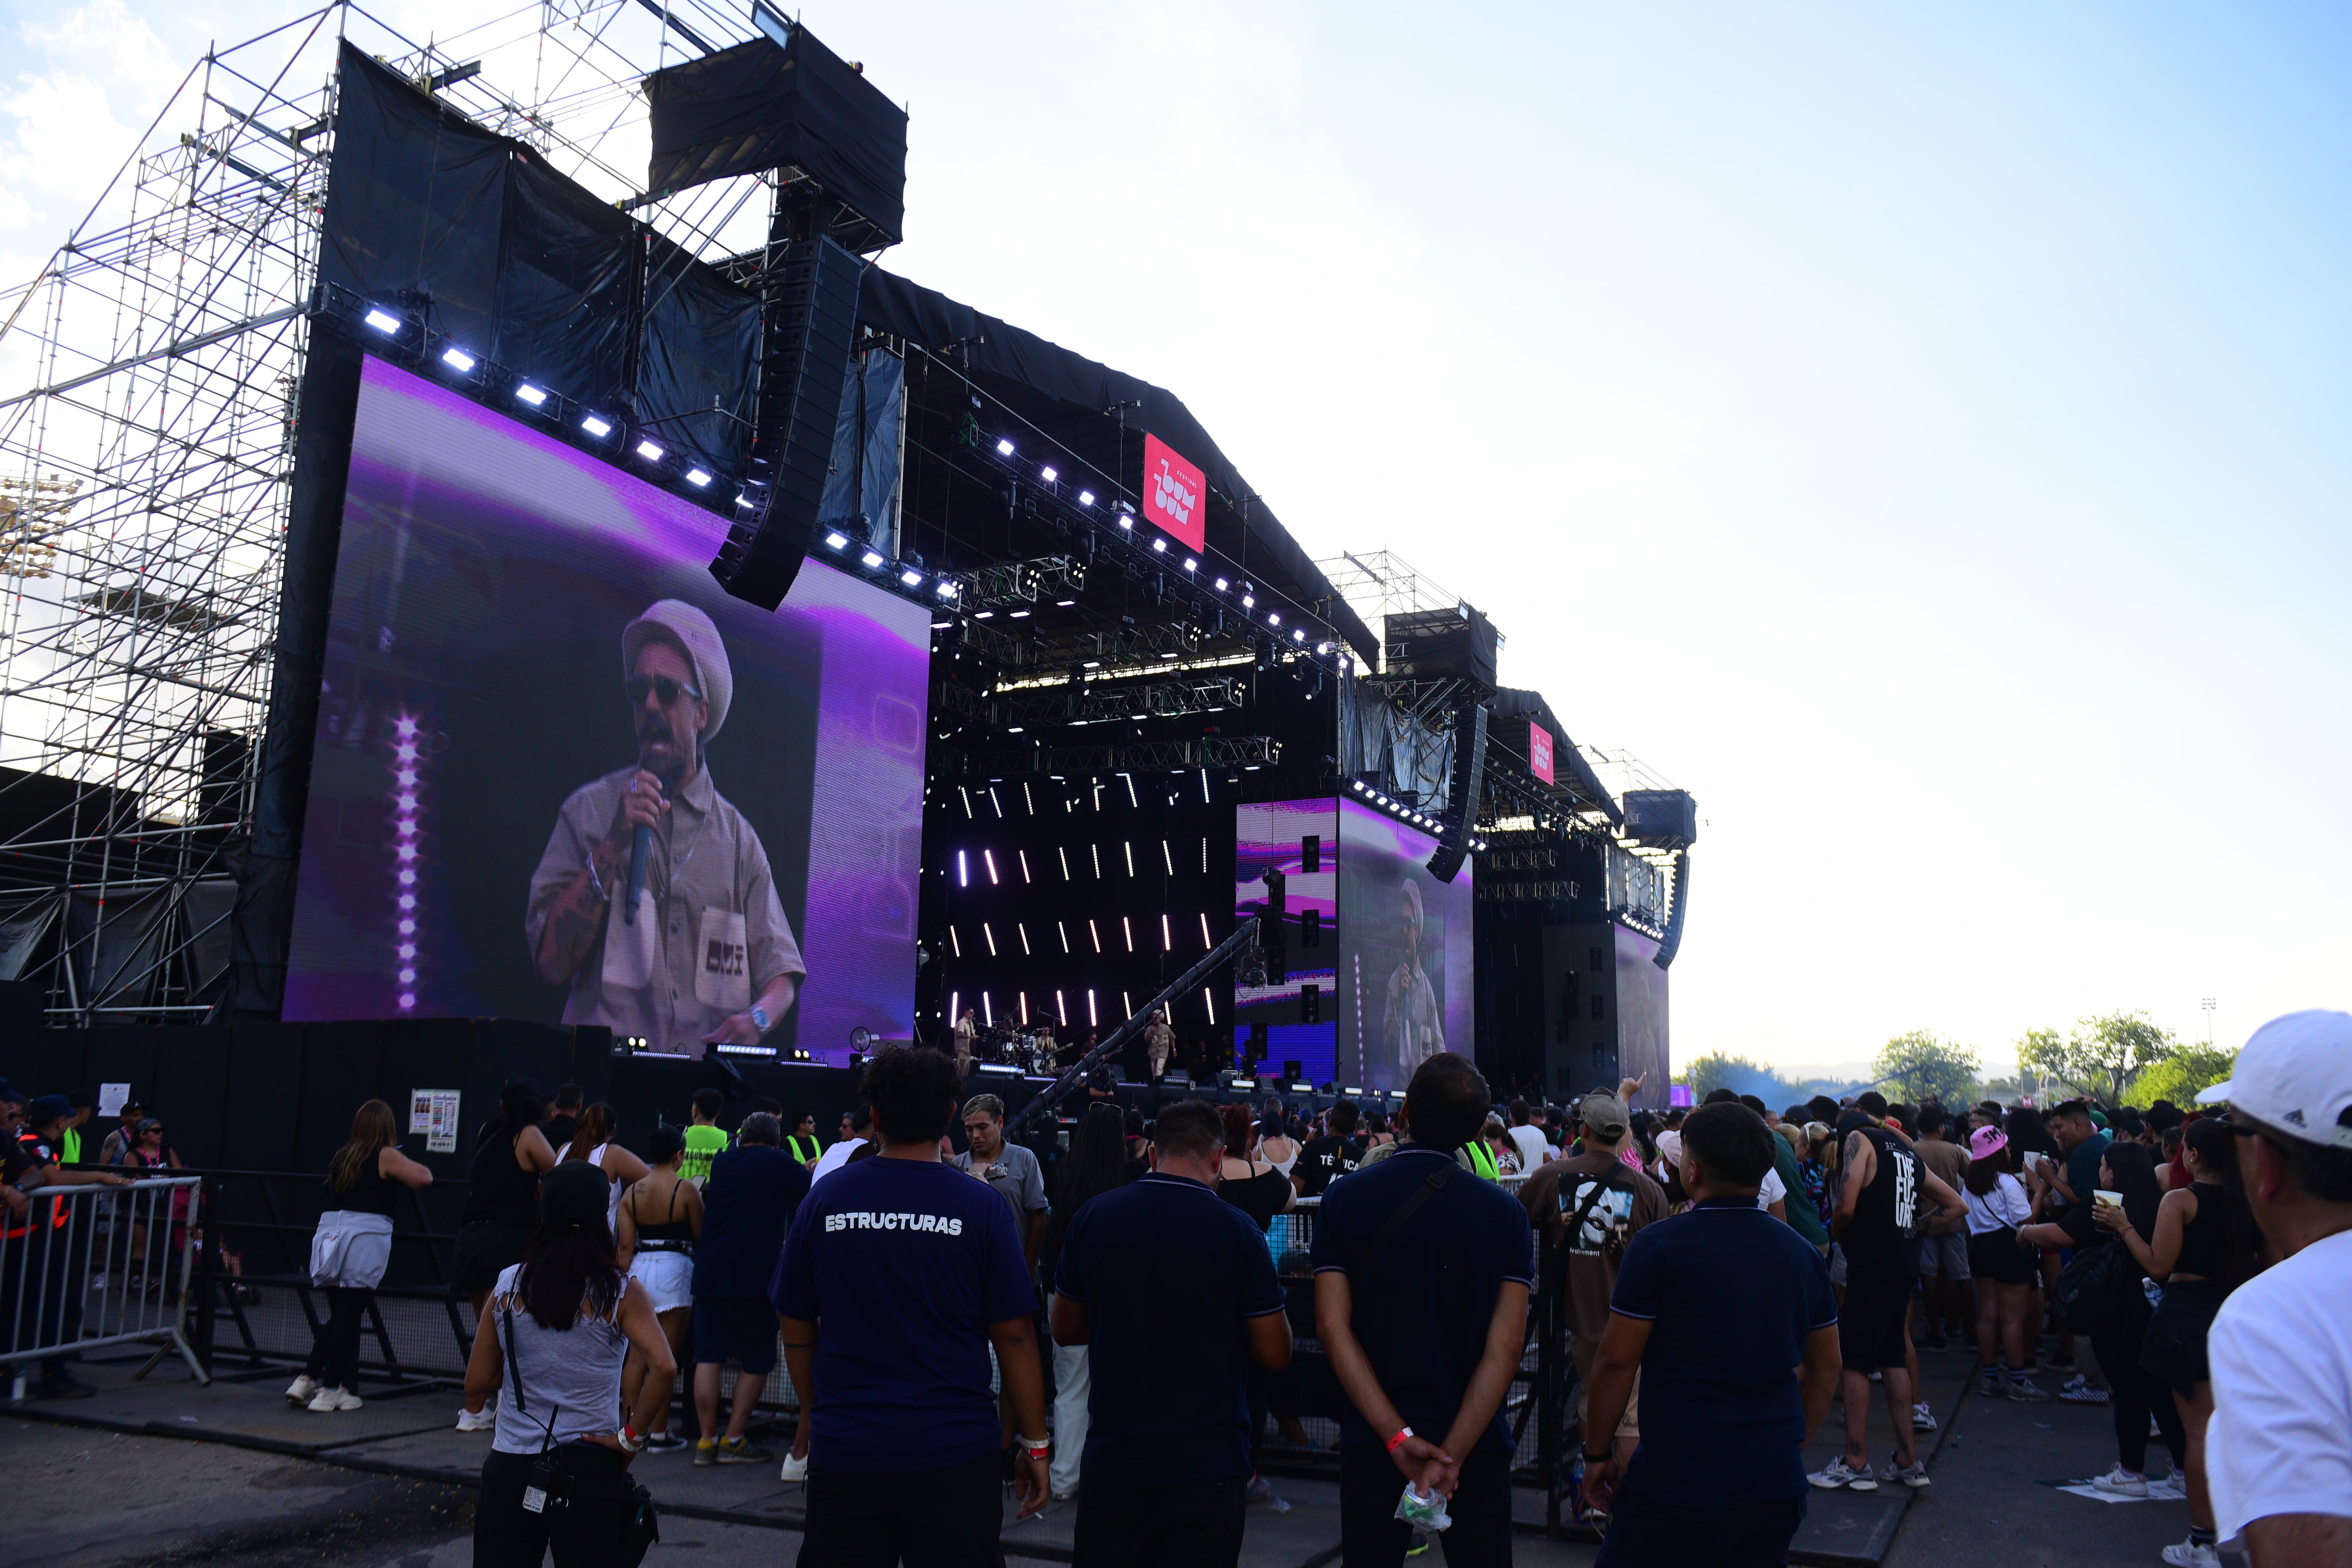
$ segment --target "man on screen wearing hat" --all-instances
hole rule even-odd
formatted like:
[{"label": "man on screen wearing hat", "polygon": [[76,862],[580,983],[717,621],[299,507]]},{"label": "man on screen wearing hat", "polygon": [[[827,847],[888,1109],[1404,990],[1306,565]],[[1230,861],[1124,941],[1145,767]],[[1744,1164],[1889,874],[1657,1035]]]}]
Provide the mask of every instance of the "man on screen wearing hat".
[{"label": "man on screen wearing hat", "polygon": [[[715,1044],[755,1045],[781,1022],[806,973],[757,834],[711,781],[705,749],[726,720],[733,683],[724,644],[708,614],[680,600],[655,603],[622,632],[622,670],[637,745],[636,761],[579,788],[565,801],[530,886],[525,932],[542,979],[569,987],[562,1022],[608,1025],[617,1036],[644,1037],[657,1051],[684,1055]],[[647,830],[641,896],[631,908],[630,883],[636,833]]]},{"label": "man on screen wearing hat", "polygon": [[[2345,1568],[2352,1563],[2352,1013],[2314,1010],[2276,1018],[2255,1032],[2237,1056],[2229,1079],[2199,1094],[2200,1104],[2226,1104],[2245,1191],[2273,1263],[2228,1296],[2214,1319],[2207,1340],[2214,1408],[2206,1436],[2206,1469],[2220,1545],[2239,1540],[2256,1568]],[[2213,1547],[2192,1537],[2189,1546],[2168,1549],[2168,1563],[2213,1562]]]},{"label": "man on screen wearing hat", "polygon": [[1447,1049],[1434,990],[1423,969],[1424,911],[1422,891],[1415,880],[1407,877],[1401,884],[1400,924],[1402,956],[1387,981],[1385,1019],[1397,1084],[1408,1082],[1422,1062]]}]

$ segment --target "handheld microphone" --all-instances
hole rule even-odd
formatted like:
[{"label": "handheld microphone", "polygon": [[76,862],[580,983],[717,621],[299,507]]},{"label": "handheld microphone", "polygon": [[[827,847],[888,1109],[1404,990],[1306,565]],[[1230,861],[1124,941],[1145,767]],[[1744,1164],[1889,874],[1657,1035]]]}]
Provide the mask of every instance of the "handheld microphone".
[{"label": "handheld microphone", "polygon": [[633,925],[644,886],[646,868],[650,847],[651,826],[640,825],[634,829],[625,899],[623,910],[625,922]]}]

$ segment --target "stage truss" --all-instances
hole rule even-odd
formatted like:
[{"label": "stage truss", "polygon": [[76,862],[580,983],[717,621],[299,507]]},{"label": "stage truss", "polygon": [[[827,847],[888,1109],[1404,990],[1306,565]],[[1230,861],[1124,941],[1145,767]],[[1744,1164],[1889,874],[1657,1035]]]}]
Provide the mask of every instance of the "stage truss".
[{"label": "stage truss", "polygon": [[765,244],[775,191],[768,176],[739,176],[652,204],[637,198],[649,144],[640,80],[653,69],[754,37],[749,13],[724,16],[698,0],[549,0],[432,44],[407,39],[353,4],[331,5],[196,61],[110,184],[37,277],[0,296],[0,976],[44,987],[50,1024],[189,1021],[212,1012],[228,962],[235,868],[247,834],[271,682],[291,481],[296,394],[304,367],[332,133],[334,51],[345,37],[492,130],[533,144],[555,167],[707,260],[736,256]]}]

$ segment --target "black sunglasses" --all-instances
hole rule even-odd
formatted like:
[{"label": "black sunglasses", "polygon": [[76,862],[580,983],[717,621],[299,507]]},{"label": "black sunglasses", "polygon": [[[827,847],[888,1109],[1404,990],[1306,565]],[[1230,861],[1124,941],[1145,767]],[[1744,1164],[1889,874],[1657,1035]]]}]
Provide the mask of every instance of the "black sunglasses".
[{"label": "black sunglasses", "polygon": [[667,676],[633,676],[625,683],[625,689],[633,705],[642,704],[649,692],[656,695],[660,706],[667,707],[675,703],[681,693],[698,699],[703,694],[692,686]]}]

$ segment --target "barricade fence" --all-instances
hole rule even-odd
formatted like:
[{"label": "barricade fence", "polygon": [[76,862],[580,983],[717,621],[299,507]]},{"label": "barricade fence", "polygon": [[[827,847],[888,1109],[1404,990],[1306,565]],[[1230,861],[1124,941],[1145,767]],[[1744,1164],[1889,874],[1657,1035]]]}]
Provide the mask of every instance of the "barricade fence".
[{"label": "barricade fence", "polygon": [[138,1374],[142,1377],[165,1355],[177,1350],[202,1383],[210,1373],[189,1334],[191,1307],[198,1297],[196,1258],[203,1211],[200,1176],[178,1173],[141,1179],[127,1186],[44,1184],[28,1190],[22,1212],[10,1205],[0,1228],[0,1365],[7,1369],[11,1399],[21,1400],[33,1372],[60,1372],[68,1357],[119,1345],[152,1344],[156,1350]]}]

